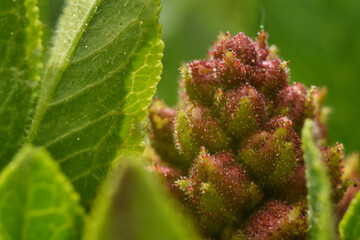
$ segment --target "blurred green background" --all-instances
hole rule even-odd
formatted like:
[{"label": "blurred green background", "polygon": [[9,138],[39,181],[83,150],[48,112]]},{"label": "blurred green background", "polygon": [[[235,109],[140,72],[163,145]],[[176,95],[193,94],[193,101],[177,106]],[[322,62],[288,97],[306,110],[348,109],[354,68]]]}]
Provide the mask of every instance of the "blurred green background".
[{"label": "blurred green background", "polygon": [[163,39],[165,43],[165,48],[163,61],[164,69],[157,93],[166,103],[172,106],[176,103],[179,74],[178,68],[182,63],[195,59],[205,58],[208,50],[220,31],[230,31],[233,35],[241,31],[253,38],[259,30],[261,24],[269,34],[269,44],[275,44],[279,48],[282,59],[290,61],[291,76],[290,81],[302,82],[308,85],[327,86],[329,94],[325,105],[332,106],[333,112],[330,117],[329,128],[330,140],[344,143],[346,152],[358,151],[360,147],[360,16],[360,0],[343,0],[339,1],[329,0],[221,0],[162,0],[163,8],[159,19],[163,26]]},{"label": "blurred green background", "polygon": [[[285,60],[290,61],[291,76],[290,81],[302,82],[308,85],[327,86],[328,92],[327,105],[332,107],[333,111],[329,124],[329,134],[332,141],[344,142],[346,153],[360,150],[360,46],[360,0],[260,0],[162,0],[163,7],[160,18],[163,28],[162,32],[165,48],[163,61],[164,69],[157,93],[168,105],[174,106],[177,98],[177,88],[179,77],[178,69],[182,63],[195,59],[205,58],[208,50],[220,31],[230,31],[233,35],[241,31],[253,38],[259,30],[261,24],[269,34],[269,43],[277,45],[280,51],[280,56]],[[50,16],[40,16],[53,24],[64,0],[39,0],[42,8],[51,8]]]}]

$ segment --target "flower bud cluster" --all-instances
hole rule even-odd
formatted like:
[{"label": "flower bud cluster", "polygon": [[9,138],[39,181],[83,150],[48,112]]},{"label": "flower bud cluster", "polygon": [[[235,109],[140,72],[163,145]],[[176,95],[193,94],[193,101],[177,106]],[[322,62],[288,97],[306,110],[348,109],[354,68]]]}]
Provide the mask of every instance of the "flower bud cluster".
[{"label": "flower bud cluster", "polygon": [[160,100],[156,100],[150,110],[150,136],[151,144],[164,163],[180,172],[180,176],[173,183],[171,189],[192,212],[197,220],[198,226],[205,236],[217,239],[305,239],[307,234],[306,217],[307,213],[306,204],[305,168],[301,146],[300,131],[306,118],[312,118],[315,122],[314,136],[323,153],[323,159],[327,166],[333,189],[333,198],[335,203],[341,199],[348,185],[342,182],[342,171],[343,147],[339,144],[329,148],[326,133],[326,113],[322,105],[326,92],[315,87],[309,89],[300,83],[288,83],[289,72],[288,63],[278,58],[275,47],[268,48],[266,32],[261,31],[255,41],[244,34],[240,33],[231,38],[227,33],[210,49],[206,60],[195,60],[182,67],[181,98],[179,108],[175,110],[165,106]]}]

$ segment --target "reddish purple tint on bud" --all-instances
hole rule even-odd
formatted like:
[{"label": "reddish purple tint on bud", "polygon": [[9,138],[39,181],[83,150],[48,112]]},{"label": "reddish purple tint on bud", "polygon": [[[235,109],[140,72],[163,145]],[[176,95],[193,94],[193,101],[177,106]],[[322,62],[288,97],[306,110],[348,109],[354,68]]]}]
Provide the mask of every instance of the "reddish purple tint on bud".
[{"label": "reddish purple tint on bud", "polygon": [[232,51],[236,55],[239,60],[245,64],[254,64],[257,60],[257,55],[254,42],[246,35],[243,33],[239,33],[232,38],[230,38],[230,34],[228,32],[226,35],[219,43],[215,45],[213,50],[209,52],[210,59],[222,59],[227,52]]},{"label": "reddish purple tint on bud", "polygon": [[178,170],[161,164],[161,163],[154,162],[151,166],[150,164],[150,171],[158,174],[161,178],[166,184],[169,190],[175,194],[180,195],[178,192],[178,189],[174,186],[174,182],[181,176],[181,171]]},{"label": "reddish purple tint on bud", "polygon": [[271,98],[275,97],[278,92],[282,89],[287,86],[288,71],[287,68],[288,62],[281,62],[278,58],[273,60],[264,61],[260,63],[254,74],[255,75],[252,80],[252,84],[259,90],[264,93],[264,95]]},{"label": "reddish purple tint on bud", "polygon": [[202,107],[198,106],[193,108],[191,114],[191,119],[192,131],[191,135],[198,146],[206,146],[207,150],[211,153],[215,153],[223,150],[227,150],[229,147],[229,138],[222,129],[220,123],[217,119],[213,117],[210,110],[206,107]]},{"label": "reddish purple tint on bud", "polygon": [[[342,146],[338,144],[333,148],[328,147],[327,130],[327,116],[330,110],[322,105],[327,91],[312,86],[309,90],[301,83],[288,84],[288,63],[280,60],[276,46],[268,46],[266,33],[262,30],[254,41],[241,32],[231,38],[229,33],[222,37],[209,52],[207,60],[194,60],[181,68],[180,98],[174,124],[174,109],[150,111],[151,132],[152,144],[164,162],[180,170],[183,175],[177,178],[169,188],[195,215],[199,229],[210,239],[306,239],[306,209],[299,205],[287,204],[306,201],[306,192],[305,169],[300,141],[300,132],[306,117],[314,120],[313,132],[317,146],[321,147],[331,180],[334,202],[339,202],[350,182],[341,178],[343,153]],[[260,211],[256,211],[256,207],[264,205]],[[161,173],[168,168],[159,168]]]},{"label": "reddish purple tint on bud", "polygon": [[241,86],[246,83],[250,76],[251,70],[249,66],[244,64],[240,59],[238,59],[236,53],[229,51],[225,54],[224,54],[222,59],[215,60],[216,66],[215,71],[216,69],[216,74],[218,78],[221,82],[221,87],[224,89],[230,89],[237,88]]},{"label": "reddish purple tint on bud", "polygon": [[244,84],[246,85],[240,89],[227,92],[223,97],[224,107],[223,111],[221,112],[221,116],[228,133],[236,139],[243,139],[253,132],[257,131],[262,125],[265,118],[265,100],[262,94],[258,93],[255,89],[248,84]]},{"label": "reddish purple tint on bud", "polygon": [[257,186],[248,179],[245,172],[234,160],[232,154],[225,152],[218,153],[214,156],[208,154],[204,148],[203,148],[199,156],[195,161],[191,170],[188,178],[183,178],[177,181],[177,186],[187,194],[190,202],[195,208],[198,215],[202,216],[204,227],[208,228],[214,224],[221,226],[226,225],[229,221],[233,221],[242,217],[244,213],[248,213],[252,209],[260,202],[262,195]]},{"label": "reddish purple tint on bud", "polygon": [[177,115],[175,123],[175,131],[174,133],[175,145],[179,152],[188,162],[192,162],[192,161],[196,156],[197,155],[200,148],[195,142],[192,136],[192,130],[193,128],[191,118],[191,113],[193,108],[192,104],[184,107],[184,109],[180,109],[177,111]]},{"label": "reddish purple tint on bud", "polygon": [[273,131],[277,129],[283,127],[281,128],[292,129],[293,123],[289,118],[285,116],[280,115],[271,119],[270,120],[265,126],[267,130],[269,130]]},{"label": "reddish purple tint on bud", "polygon": [[300,130],[302,126],[306,116],[305,109],[305,102],[307,93],[307,89],[303,84],[299,83],[295,83],[286,87],[280,91],[275,100],[275,105],[276,111],[279,115],[283,115],[289,117],[292,121],[294,125],[293,127],[298,131]]},{"label": "reddish purple tint on bud", "polygon": [[186,65],[186,69],[182,69],[182,74],[185,85],[186,91],[190,98],[194,101],[205,104],[211,104],[214,100],[217,90],[219,86],[219,81],[217,77],[215,71],[214,73],[215,66],[214,62],[202,60],[202,61],[197,60],[190,62]]},{"label": "reddish purple tint on bud", "polygon": [[150,121],[149,130],[149,134],[152,147],[153,147],[163,160],[174,166],[182,168],[185,167],[185,168],[189,166],[179,154],[175,147],[175,144],[173,139],[174,129],[174,123],[176,115],[175,110],[166,106],[160,99],[156,99],[149,109],[149,117]]},{"label": "reddish purple tint on bud", "polygon": [[296,205],[288,205],[285,203],[278,201],[273,201],[265,204],[262,209],[252,216],[245,227],[244,231],[246,236],[248,240],[270,240],[301,239],[305,239],[307,234],[306,211],[300,204]]},{"label": "reddish purple tint on bud", "polygon": [[269,127],[270,131],[264,131],[256,133],[249,138],[240,148],[238,158],[240,162],[244,164],[245,167],[260,186],[274,190],[283,189],[291,183],[295,182],[297,173],[295,170],[300,169],[303,164],[302,154],[300,146],[300,140],[294,131],[291,126],[291,121],[285,117],[278,117],[270,121]]},{"label": "reddish purple tint on bud", "polygon": [[[339,203],[337,209],[337,213],[339,217],[339,219],[342,219],[342,215],[343,216],[352,200],[358,192],[360,189],[360,177],[359,164],[360,162],[358,153],[353,153],[346,157],[344,165],[344,173],[342,177],[343,182],[344,181],[351,181],[351,184],[347,189],[344,194],[344,196]],[[351,179],[352,180],[347,180],[347,179]]]},{"label": "reddish purple tint on bud", "polygon": [[327,147],[322,149],[322,156],[325,163],[328,168],[328,173],[330,177],[331,185],[333,189],[333,196],[335,203],[339,202],[342,198],[344,194],[344,193],[351,184],[352,182],[347,181],[343,182],[341,178],[343,172],[342,165],[344,157],[343,151],[343,147],[344,148],[342,144],[336,143],[335,146],[331,147]]}]

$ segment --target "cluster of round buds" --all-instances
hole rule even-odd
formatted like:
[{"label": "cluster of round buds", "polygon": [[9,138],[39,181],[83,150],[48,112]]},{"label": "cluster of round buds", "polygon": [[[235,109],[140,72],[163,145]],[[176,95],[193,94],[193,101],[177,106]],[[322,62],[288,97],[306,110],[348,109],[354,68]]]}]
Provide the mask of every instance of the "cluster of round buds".
[{"label": "cluster of round buds", "polygon": [[230,222],[237,221],[246,213],[248,213],[255,208],[261,200],[263,196],[258,186],[249,180],[244,169],[240,165],[236,163],[233,155],[228,152],[220,152],[214,155],[209,155],[203,147],[199,155],[195,160],[192,167],[189,172],[189,176],[181,178],[175,182],[176,186],[185,193],[187,201],[187,205],[194,210],[194,212],[200,220],[202,225],[209,234],[211,232],[216,233]]},{"label": "cluster of round buds", "polygon": [[266,33],[262,30],[254,42],[242,32],[231,38],[229,33],[224,36],[210,49],[207,60],[195,60],[182,67],[181,97],[178,109],[170,109],[157,99],[150,109],[150,132],[151,144],[163,162],[180,172],[171,188],[185,205],[194,213],[200,230],[204,232],[205,236],[214,239],[305,239],[307,231],[306,220],[306,197],[305,168],[301,146],[300,131],[306,118],[313,118],[315,123],[314,136],[323,153],[323,159],[327,166],[333,189],[334,203],[340,200],[349,184],[342,181],[342,145],[337,144],[329,148],[326,133],[326,112],[322,104],[327,91],[314,87],[309,89],[300,83],[288,83],[288,63],[278,58],[275,47],[268,48]]}]

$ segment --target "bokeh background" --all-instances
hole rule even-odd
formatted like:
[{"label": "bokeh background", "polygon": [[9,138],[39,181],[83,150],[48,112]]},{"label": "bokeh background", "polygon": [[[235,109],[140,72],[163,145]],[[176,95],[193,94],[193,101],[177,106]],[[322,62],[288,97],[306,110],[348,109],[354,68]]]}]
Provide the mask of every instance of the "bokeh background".
[{"label": "bokeh background", "polygon": [[[327,105],[332,107],[333,112],[330,117],[329,128],[330,140],[344,143],[346,153],[360,150],[360,4],[360,0],[235,0],[162,0],[163,7],[160,18],[163,28],[162,34],[165,47],[163,62],[164,69],[157,93],[168,105],[172,106],[176,105],[178,81],[180,77],[178,69],[182,63],[195,59],[205,58],[208,50],[220,31],[230,31],[233,35],[241,31],[254,38],[262,25],[268,33],[269,43],[277,45],[282,59],[290,61],[291,76],[290,81],[302,82],[308,85],[327,86],[328,92]],[[54,26],[64,0],[39,0],[42,8],[51,8],[50,14],[41,16],[42,18],[51,19]],[[52,26],[48,26],[47,31],[51,30]]]}]

